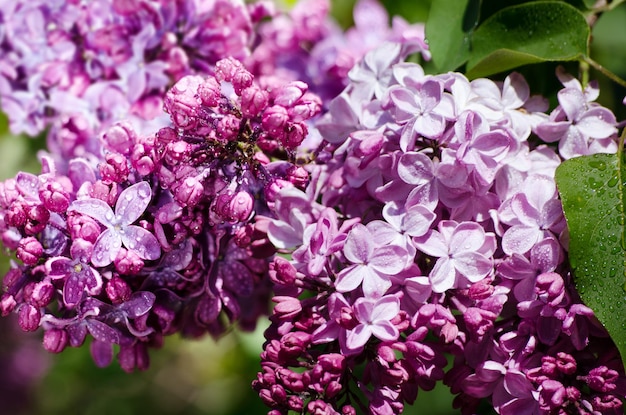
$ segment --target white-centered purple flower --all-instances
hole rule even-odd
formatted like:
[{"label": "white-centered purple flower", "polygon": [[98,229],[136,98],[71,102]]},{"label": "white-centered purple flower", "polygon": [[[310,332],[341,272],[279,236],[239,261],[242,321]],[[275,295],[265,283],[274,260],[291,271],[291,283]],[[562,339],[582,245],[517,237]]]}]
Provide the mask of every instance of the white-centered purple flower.
[{"label": "white-centered purple flower", "polygon": [[81,300],[84,292],[92,296],[98,295],[102,288],[102,279],[98,271],[89,265],[90,258],[93,250],[93,245],[89,242],[83,239],[76,239],[71,246],[70,251],[72,259],[63,256],[51,257],[46,263],[46,268],[48,275],[51,279],[65,279],[63,287],[63,300],[66,305],[73,306]]},{"label": "white-centered purple flower", "polygon": [[444,292],[450,289],[465,287],[470,282],[477,282],[491,274],[493,270],[493,260],[492,256],[496,247],[496,240],[494,234],[486,232],[482,226],[474,222],[466,222],[458,223],[454,221],[446,220],[439,222],[438,231],[431,231],[423,237],[414,239],[417,248],[428,255],[439,258],[429,275],[434,292]]},{"label": "white-centered purple flower", "polygon": [[346,345],[348,349],[353,350],[361,349],[367,342],[372,335],[383,341],[393,341],[397,339],[399,335],[398,329],[390,321],[400,313],[400,303],[398,298],[393,295],[387,295],[377,299],[363,298],[358,298],[353,306],[354,314],[358,322],[354,328],[347,333]]},{"label": "white-centered purple flower", "polygon": [[563,158],[568,159],[573,157],[595,153],[603,149],[603,152],[614,152],[617,148],[614,141],[609,139],[617,132],[615,115],[609,110],[595,103],[588,102],[583,92],[577,88],[569,87],[558,92],[559,106],[550,115],[550,120],[540,124],[536,127],[536,132],[539,137],[549,143],[558,141],[560,154]]},{"label": "white-centered purple flower", "polygon": [[155,236],[144,228],[133,224],[143,215],[150,202],[152,195],[150,185],[146,182],[140,182],[129,187],[120,193],[115,208],[115,213],[109,205],[100,199],[90,198],[81,199],[73,202],[68,210],[92,217],[106,227],[96,241],[91,258],[92,263],[96,266],[103,267],[114,261],[122,246],[135,253],[144,260],[155,260],[159,258],[161,251],[159,243]]},{"label": "white-centered purple flower", "polygon": [[406,262],[407,251],[399,245],[387,245],[381,246],[377,244],[374,234],[365,226],[357,223],[349,232],[343,250],[345,256],[352,264],[341,271],[337,276],[335,286],[338,292],[346,292],[353,291],[361,285],[366,297],[374,298],[382,296],[392,285],[390,276],[398,273],[404,269]]}]

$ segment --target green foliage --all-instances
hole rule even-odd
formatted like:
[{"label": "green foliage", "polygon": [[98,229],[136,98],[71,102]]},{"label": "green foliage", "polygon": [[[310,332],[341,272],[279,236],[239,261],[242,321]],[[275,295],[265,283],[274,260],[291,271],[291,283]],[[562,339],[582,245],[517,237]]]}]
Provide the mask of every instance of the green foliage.
[{"label": "green foliage", "polygon": [[[503,1],[496,5],[487,1],[475,0],[441,0],[432,5],[426,28],[434,63],[439,71],[455,70],[465,64],[467,69],[466,75],[471,78],[491,75],[528,64],[549,61],[568,61],[580,59],[588,54],[588,42],[590,34],[590,28],[582,12],[570,4],[560,1],[512,2]],[[582,9],[587,7],[581,3]]]},{"label": "green foliage", "polygon": [[624,199],[626,188],[626,159],[621,148],[619,154],[598,154],[570,159],[560,165],[556,173],[556,181],[561,197],[570,235],[569,252],[569,259],[574,272],[575,285],[584,303],[591,308],[607,330],[616,344],[622,356],[626,356],[626,265],[626,245],[624,221],[626,210]]},{"label": "green foliage", "polygon": [[467,76],[472,77],[485,76],[515,68],[527,64],[545,61],[564,61],[575,60],[587,54],[587,46],[590,33],[590,29],[583,15],[573,7],[563,2],[534,2],[504,9],[491,16],[475,30],[472,40],[472,48],[467,65]]}]

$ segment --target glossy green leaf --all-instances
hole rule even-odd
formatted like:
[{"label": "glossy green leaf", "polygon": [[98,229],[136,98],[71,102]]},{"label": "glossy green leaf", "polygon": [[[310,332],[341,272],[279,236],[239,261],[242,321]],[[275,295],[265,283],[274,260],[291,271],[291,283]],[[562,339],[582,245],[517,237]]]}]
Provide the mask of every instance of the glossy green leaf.
[{"label": "glossy green leaf", "polygon": [[593,309],[600,322],[605,326],[620,351],[621,356],[626,357],[626,250],[624,219],[625,215],[626,167],[623,157],[613,154],[596,154],[596,155],[573,158],[562,163],[557,170],[556,179],[570,235],[569,250],[569,261],[573,269],[575,285],[584,303]]},{"label": "glossy green leaf", "polygon": [[426,26],[426,37],[429,43],[429,49],[432,55],[433,62],[439,72],[455,70],[466,62],[469,56],[471,35],[479,19],[480,0],[437,0],[432,3]]},{"label": "glossy green leaf", "polygon": [[467,66],[467,75],[471,78],[486,76],[515,68],[522,65],[547,61],[562,61],[575,60],[587,54],[590,29],[582,13],[568,4],[557,1],[539,1],[505,8],[496,13],[483,22],[474,32],[471,43],[472,47]]}]

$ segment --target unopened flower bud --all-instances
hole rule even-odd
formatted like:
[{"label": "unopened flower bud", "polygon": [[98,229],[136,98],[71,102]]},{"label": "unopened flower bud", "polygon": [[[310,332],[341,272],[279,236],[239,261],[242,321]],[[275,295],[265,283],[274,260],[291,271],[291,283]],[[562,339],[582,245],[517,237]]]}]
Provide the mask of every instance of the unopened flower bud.
[{"label": "unopened flower bud", "polygon": [[4,317],[10,314],[15,308],[17,303],[13,295],[10,295],[6,293],[4,293],[0,299],[0,314],[3,318]]},{"label": "unopened flower bud", "polygon": [[55,289],[53,285],[48,281],[44,280],[33,284],[32,289],[30,293],[30,302],[36,307],[44,307],[50,304],[54,297],[55,293]]},{"label": "unopened flower bud", "polygon": [[43,346],[48,352],[55,353],[59,353],[64,350],[68,343],[68,335],[66,331],[62,329],[53,328],[45,331],[43,339]]},{"label": "unopened flower bud", "polygon": [[103,140],[108,148],[113,151],[123,154],[127,154],[135,141],[137,137],[135,132],[130,124],[126,122],[120,122],[108,128],[103,135]]},{"label": "unopened flower bud", "polygon": [[19,245],[17,249],[17,256],[24,264],[29,265],[35,265],[41,257],[43,253],[43,248],[40,242],[36,238],[32,237],[26,237],[20,241]]},{"label": "unopened flower bud", "polygon": [[28,220],[24,227],[26,234],[31,235],[35,235],[43,231],[47,224],[49,220],[50,216],[50,212],[42,205],[37,205],[30,207],[27,211]]},{"label": "unopened flower bud", "polygon": [[214,77],[207,77],[198,87],[197,94],[203,105],[210,107],[214,107],[218,106],[221,95],[221,91],[219,83]]},{"label": "unopened flower bud", "polygon": [[306,137],[308,133],[308,129],[305,123],[299,122],[301,123],[290,123],[287,125],[281,138],[281,142],[283,146],[287,149],[294,149],[299,146]]},{"label": "unopened flower bud", "polygon": [[105,162],[99,164],[99,170],[103,180],[103,181],[121,183],[127,180],[130,172],[126,156],[116,153],[108,153],[105,157]]},{"label": "unopened flower bud", "polygon": [[18,317],[18,323],[22,330],[29,332],[35,331],[39,326],[41,318],[41,313],[37,308],[30,304],[24,304],[19,308]]},{"label": "unopened flower bud", "polygon": [[267,91],[263,90],[258,87],[253,85],[243,90],[241,96],[241,110],[244,117],[252,118],[255,117],[265,109],[268,103],[268,99],[269,95]]},{"label": "unopened flower bud", "polygon": [[53,212],[65,212],[69,206],[70,202],[70,198],[68,193],[59,182],[47,181],[39,190],[39,196],[45,208]]},{"label": "unopened flower bud", "polygon": [[108,297],[113,304],[120,304],[126,301],[131,298],[132,291],[129,285],[121,278],[117,276],[113,276],[108,282],[105,289]]},{"label": "unopened flower bud", "polygon": [[275,105],[266,109],[263,114],[262,121],[262,127],[272,135],[278,134],[282,134],[283,130],[284,130],[286,125],[289,120],[289,116],[287,110],[281,106]]}]

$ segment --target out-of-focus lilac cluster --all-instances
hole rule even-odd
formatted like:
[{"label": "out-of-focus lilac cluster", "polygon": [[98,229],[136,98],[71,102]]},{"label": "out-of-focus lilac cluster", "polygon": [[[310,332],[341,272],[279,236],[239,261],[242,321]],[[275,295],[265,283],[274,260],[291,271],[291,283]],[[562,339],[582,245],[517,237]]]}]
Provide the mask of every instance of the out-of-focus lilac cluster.
[{"label": "out-of-focus lilac cluster", "polygon": [[[109,364],[118,346],[118,360],[125,370],[148,367],[148,347],[161,345],[163,336],[179,332],[186,336],[219,335],[232,323],[249,330],[268,309],[271,283],[267,273],[269,259],[275,252],[265,233],[278,192],[285,187],[305,188],[308,173],[294,164],[299,146],[308,135],[310,120],[322,110],[322,103],[315,91],[337,95],[348,81],[340,76],[328,81],[320,71],[316,80],[309,75],[320,59],[315,47],[334,36],[336,57],[323,57],[331,67],[341,66],[341,51],[350,51],[353,60],[377,43],[374,38],[366,41],[353,34],[340,42],[342,34],[328,16],[328,0],[306,0],[288,12],[278,11],[272,2],[245,3],[237,0],[198,1],[102,0],[90,2],[4,2],[0,7],[0,97],[14,133],[47,134],[47,151],[40,154],[42,170],[38,175],[22,172],[0,184],[0,229],[3,245],[16,256],[4,280],[0,307],[1,315],[16,314],[22,330],[44,329],[44,348],[53,352],[82,345],[90,334],[92,354],[99,365]],[[376,23],[383,38],[399,37],[399,27],[406,28],[413,51],[425,51],[421,25],[411,26],[399,20],[388,30],[388,13],[372,0],[362,0],[355,12],[355,21]],[[298,66],[280,57],[298,55]]]},{"label": "out-of-focus lilac cluster", "polygon": [[431,390],[439,380],[449,386],[462,413],[472,415],[486,398],[499,414],[621,414],[626,391],[626,380],[618,351],[590,309],[583,305],[573,286],[571,271],[566,261],[567,239],[565,223],[553,176],[561,160],[579,155],[616,151],[616,121],[612,112],[593,102],[599,93],[593,82],[584,91],[579,82],[561,70],[557,73],[564,87],[558,94],[559,105],[547,116],[547,100],[531,95],[524,77],[513,72],[500,84],[484,78],[469,82],[461,73],[425,75],[420,65],[405,62],[406,50],[399,44],[389,44],[371,52],[349,72],[350,84],[329,106],[329,112],[315,124],[324,140],[315,151],[316,163],[309,166],[312,179],[305,191],[292,188],[281,191],[275,205],[276,218],[268,225],[268,237],[281,252],[290,253],[290,260],[277,256],[270,265],[270,275],[275,285],[275,304],[262,357],[262,369],[253,385],[274,415],[292,412],[318,414],[398,414],[415,400],[419,390]]}]

